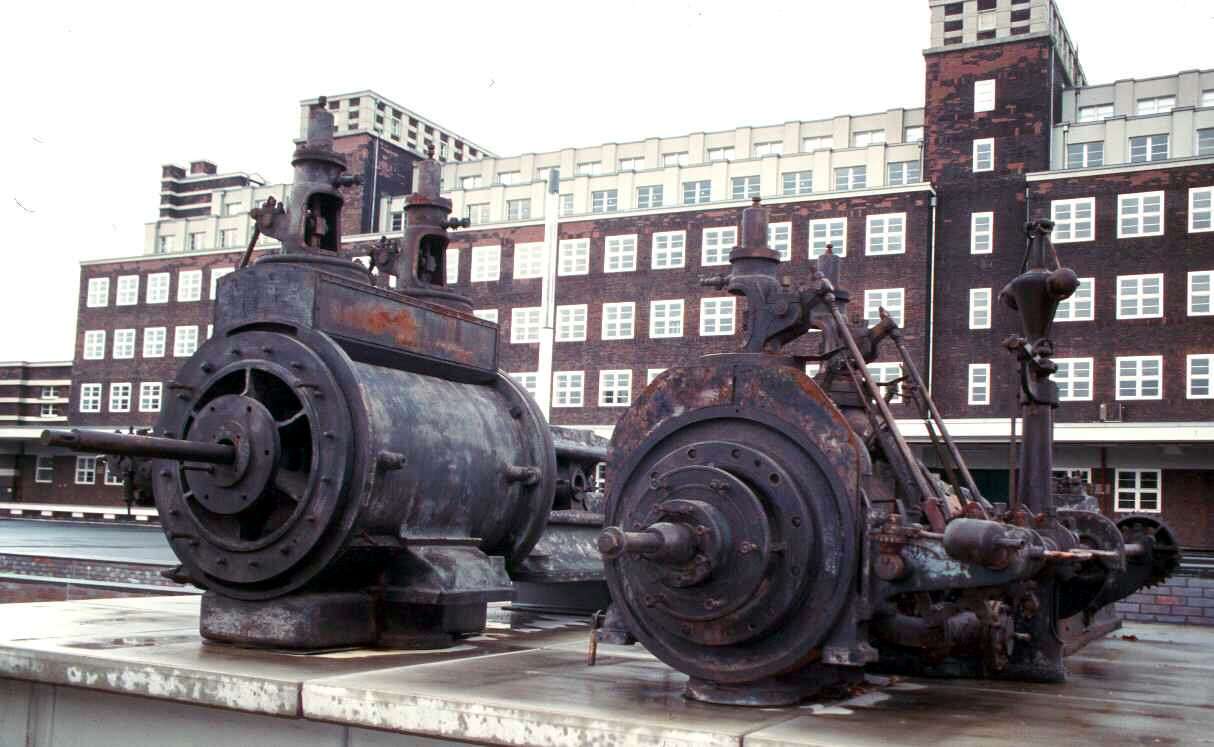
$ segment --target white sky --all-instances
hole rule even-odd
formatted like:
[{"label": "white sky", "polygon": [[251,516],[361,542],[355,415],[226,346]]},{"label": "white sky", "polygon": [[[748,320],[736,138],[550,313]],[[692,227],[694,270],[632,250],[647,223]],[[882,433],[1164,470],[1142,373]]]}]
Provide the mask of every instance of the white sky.
[{"label": "white sky", "polygon": [[[134,256],[143,252],[143,225],[157,218],[159,166],[202,158],[276,182],[290,178],[289,157],[298,128],[298,101],[315,95],[372,89],[503,155],[907,107],[923,105],[923,57],[929,38],[928,0],[686,2],[506,2],[388,3],[230,2],[131,4],[28,1],[7,5],[0,35],[0,230],[5,252],[0,269],[0,360],[71,359],[80,259]],[[1214,67],[1214,4],[1204,0],[1059,0],[1061,11],[1092,83]]]}]

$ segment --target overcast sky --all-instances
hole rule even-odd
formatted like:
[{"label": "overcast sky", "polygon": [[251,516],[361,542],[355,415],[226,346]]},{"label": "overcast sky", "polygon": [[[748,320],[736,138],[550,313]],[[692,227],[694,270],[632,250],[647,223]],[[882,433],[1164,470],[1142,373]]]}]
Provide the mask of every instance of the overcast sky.
[{"label": "overcast sky", "polygon": [[[0,270],[0,360],[72,359],[80,260],[142,254],[144,224],[157,218],[159,165],[207,158],[226,170],[253,171],[272,183],[290,178],[289,157],[297,128],[300,99],[370,88],[503,155],[923,105],[923,50],[929,42],[928,0],[862,0],[827,2],[467,2],[442,3],[169,2],[152,4],[24,2],[8,5],[0,39],[4,87],[0,120],[0,227],[4,253]],[[1204,0],[1058,0],[1092,83],[1214,67],[1214,3]]]}]

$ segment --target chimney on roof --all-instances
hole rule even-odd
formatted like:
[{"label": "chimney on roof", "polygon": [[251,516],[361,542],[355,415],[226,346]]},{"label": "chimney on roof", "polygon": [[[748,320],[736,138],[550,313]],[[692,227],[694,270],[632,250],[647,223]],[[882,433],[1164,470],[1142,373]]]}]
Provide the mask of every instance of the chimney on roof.
[{"label": "chimney on roof", "polygon": [[185,170],[179,166],[172,164],[162,165],[162,179],[180,179],[185,177]]},{"label": "chimney on roof", "polygon": [[190,162],[190,175],[213,175],[217,173],[217,166],[211,162],[203,160]]}]

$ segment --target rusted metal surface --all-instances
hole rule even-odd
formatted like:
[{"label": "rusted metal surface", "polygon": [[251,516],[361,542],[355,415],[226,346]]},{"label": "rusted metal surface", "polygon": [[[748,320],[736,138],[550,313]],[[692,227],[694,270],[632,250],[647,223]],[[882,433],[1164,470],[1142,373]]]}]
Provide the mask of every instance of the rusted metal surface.
[{"label": "rusted metal surface", "polygon": [[[851,328],[842,309],[850,297],[837,284],[839,261],[829,250],[802,285],[777,276],[778,258],[766,245],[766,214],[757,203],[743,213],[741,244],[730,254],[731,273],[703,279],[702,283],[747,298],[745,338],[738,353],[704,357],[659,376],[619,421],[611,442],[605,528],[598,539],[614,604],[596,639],[635,637],[659,658],[689,675],[688,698],[746,706],[792,703],[825,686],[847,682],[864,667],[1050,682],[1064,678],[1059,620],[1070,615],[1069,629],[1095,623],[1095,610],[1174,570],[1175,545],[1166,527],[1141,524],[1119,528],[1077,498],[1056,509],[1052,482],[1052,409],[1057,401],[1048,331],[1059,300],[1075,290],[1073,271],[1045,266],[1049,224],[1033,224],[1024,271],[1003,294],[1021,314],[1025,334],[1009,345],[1021,360],[1025,425],[1020,502],[1009,509],[983,499],[917,370],[895,323],[885,312],[872,328]],[[898,387],[917,404],[947,470],[948,484],[927,470],[903,437],[887,403]],[[822,332],[821,373],[813,380],[802,373],[802,361],[780,353],[783,346],[812,328]],[[893,340],[905,367],[901,380],[879,384],[866,370],[886,340]]]}]

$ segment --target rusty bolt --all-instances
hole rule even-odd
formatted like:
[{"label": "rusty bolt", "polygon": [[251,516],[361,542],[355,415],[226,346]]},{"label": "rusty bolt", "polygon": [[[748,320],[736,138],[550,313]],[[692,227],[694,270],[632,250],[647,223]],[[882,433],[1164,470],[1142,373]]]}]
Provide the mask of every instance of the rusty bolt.
[{"label": "rusty bolt", "polygon": [[393,451],[384,450],[379,452],[377,459],[377,465],[381,471],[392,471],[401,469],[404,465],[406,461],[404,455]]},{"label": "rusty bolt", "polygon": [[754,543],[748,540],[744,540],[738,547],[738,551],[740,555],[746,555],[758,549],[758,546]]}]

